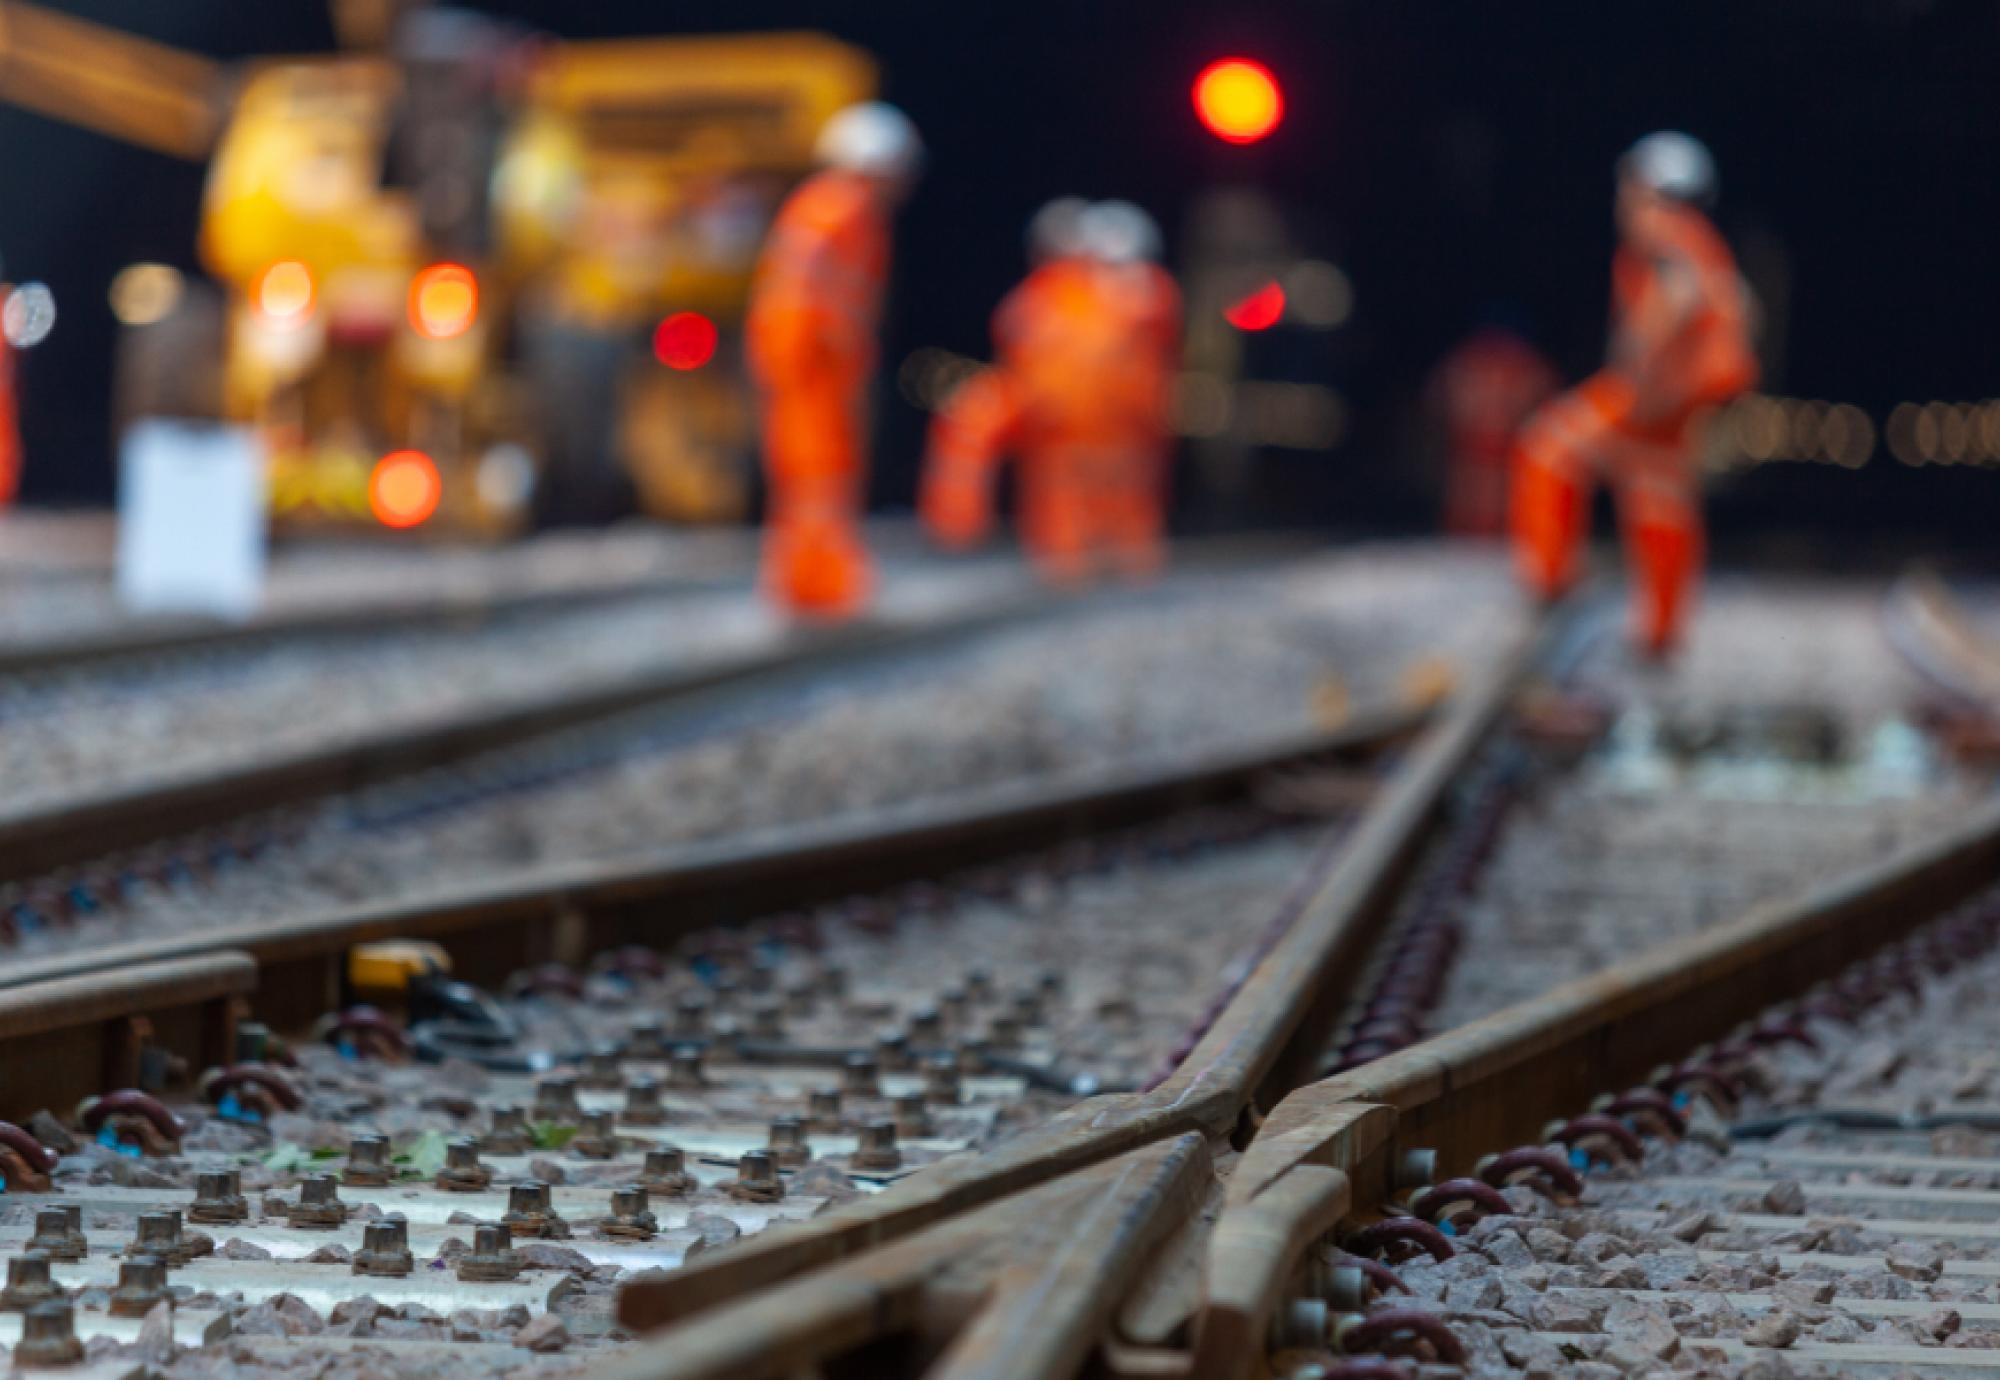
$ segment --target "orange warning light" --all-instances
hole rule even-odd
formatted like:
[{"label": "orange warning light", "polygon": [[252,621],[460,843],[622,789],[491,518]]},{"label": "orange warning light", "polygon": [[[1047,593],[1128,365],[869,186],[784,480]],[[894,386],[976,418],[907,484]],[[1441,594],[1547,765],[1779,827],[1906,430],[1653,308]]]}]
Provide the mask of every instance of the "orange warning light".
[{"label": "orange warning light", "polygon": [[1285,294],[1279,283],[1271,281],[1223,310],[1225,318],[1232,326],[1245,331],[1262,331],[1276,324],[1282,318],[1286,304]]},{"label": "orange warning light", "polygon": [[419,450],[405,449],[385,455],[373,469],[369,484],[369,502],[374,515],[385,527],[404,529],[420,525],[434,514],[440,502],[442,485],[438,469],[430,457]]},{"label": "orange warning light", "polygon": [[257,279],[253,296],[258,311],[275,324],[300,324],[310,316],[314,303],[314,284],[310,270],[304,263],[294,260],[274,262]]},{"label": "orange warning light", "polygon": [[478,304],[477,279],[469,268],[455,263],[440,263],[424,268],[412,279],[408,311],[410,323],[420,336],[434,340],[446,340],[464,334],[476,321]]},{"label": "orange warning light", "polygon": [[666,367],[681,371],[689,371],[700,368],[713,358],[718,345],[718,330],[712,321],[698,312],[684,311],[670,315],[660,322],[653,335],[653,349],[656,359]]},{"label": "orange warning light", "polygon": [[1283,97],[1276,79],[1266,67],[1249,59],[1233,58],[1215,61],[1198,75],[1193,90],[1195,108],[1204,125],[1219,138],[1235,144],[1250,144],[1268,135],[1278,126],[1283,114]]}]

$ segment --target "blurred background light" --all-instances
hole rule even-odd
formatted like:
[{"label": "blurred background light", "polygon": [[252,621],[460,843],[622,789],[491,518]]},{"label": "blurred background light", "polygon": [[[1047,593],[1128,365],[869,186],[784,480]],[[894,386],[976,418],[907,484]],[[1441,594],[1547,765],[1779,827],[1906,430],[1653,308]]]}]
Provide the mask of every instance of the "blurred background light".
[{"label": "blurred background light", "polygon": [[1211,64],[1198,75],[1194,87],[1194,103],[1203,125],[1219,138],[1234,144],[1250,144],[1271,134],[1283,116],[1283,96],[1276,80],[1265,66],[1244,58],[1227,58]]}]

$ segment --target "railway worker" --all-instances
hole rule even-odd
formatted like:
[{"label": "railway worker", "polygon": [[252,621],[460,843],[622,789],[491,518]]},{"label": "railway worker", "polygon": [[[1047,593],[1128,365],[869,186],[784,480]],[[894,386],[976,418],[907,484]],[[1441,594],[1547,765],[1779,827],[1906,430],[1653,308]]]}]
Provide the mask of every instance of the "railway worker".
[{"label": "railway worker", "polygon": [[1506,534],[1510,458],[1518,430],[1527,417],[1556,390],[1560,380],[1550,362],[1520,334],[1497,323],[1481,326],[1452,349],[1439,364],[1431,382],[1431,400],[1442,423],[1446,453],[1445,528],[1451,535],[1468,538],[1502,538]]},{"label": "railway worker", "polygon": [[[11,505],[18,491],[22,466],[22,454],[19,430],[14,351],[6,330],[0,328],[0,508]],[[10,290],[6,283],[0,281],[0,312],[4,309]]]},{"label": "railway worker", "polygon": [[933,423],[920,507],[929,530],[946,545],[966,546],[983,537],[991,522],[993,475],[1003,454],[1018,455],[1018,505],[1022,542],[1046,579],[1077,584],[1106,569],[1136,579],[1155,573],[1163,561],[1167,414],[1179,347],[1179,292],[1156,262],[1159,234],[1143,211],[1124,202],[1080,209],[1067,199],[1044,208],[1031,225],[1030,252],[1036,267],[1003,303],[994,318],[995,364],[961,385]]},{"label": "railway worker", "polygon": [[1609,356],[1603,370],[1539,409],[1524,428],[1515,450],[1511,517],[1518,568],[1527,584],[1544,599],[1558,596],[1573,582],[1587,529],[1591,486],[1600,473],[1616,488],[1627,557],[1635,581],[1634,636],[1643,653],[1656,658],[1670,653],[1681,635],[1704,554],[1698,489],[1700,453],[1708,421],[1717,407],[1753,385],[1757,371],[1749,334],[1748,296],[1729,249],[1702,210],[1717,192],[1715,167],[1706,147],[1687,135],[1662,131],[1639,140],[1618,164],[1617,218],[1621,235],[1613,272],[1613,320]]},{"label": "railway worker", "polygon": [[798,186],[779,210],[753,280],[746,324],[748,364],[760,392],[763,457],[768,489],[762,579],[766,594],[793,613],[836,619],[856,611],[870,595],[871,573],[859,526],[866,482],[867,392],[876,365],[878,320],[890,258],[890,217],[915,181],[922,158],[921,140],[908,118],[892,106],[872,101],[841,110],[822,129],[816,152],[823,169]]}]

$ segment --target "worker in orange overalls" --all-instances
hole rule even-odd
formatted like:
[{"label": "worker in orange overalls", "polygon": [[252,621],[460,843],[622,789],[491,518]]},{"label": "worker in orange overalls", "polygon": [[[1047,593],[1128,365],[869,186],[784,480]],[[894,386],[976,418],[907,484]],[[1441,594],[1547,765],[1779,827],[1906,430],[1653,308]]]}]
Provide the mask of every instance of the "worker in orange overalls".
[{"label": "worker in orange overalls", "polygon": [[18,492],[22,468],[22,449],[19,431],[15,352],[11,330],[5,326],[6,307],[13,289],[10,284],[0,280],[0,506],[11,505]]},{"label": "worker in orange overalls", "polygon": [[1747,293],[1725,242],[1699,208],[1713,200],[1717,177],[1707,148],[1685,134],[1662,132],[1638,141],[1619,163],[1617,213],[1622,240],[1614,263],[1614,318],[1609,358],[1603,370],[1540,409],[1526,424],[1515,452],[1512,517],[1517,562],[1524,580],[1540,596],[1553,599],[1572,584],[1587,529],[1591,485],[1601,471],[1616,488],[1629,565],[1635,581],[1634,635],[1643,652],[1658,658],[1673,650],[1681,634],[1704,555],[1697,472],[1706,427],[1716,408],[1753,385],[1758,371],[1751,347]]},{"label": "worker in orange overalls", "polygon": [[933,423],[920,506],[928,530],[945,545],[964,546],[981,539],[991,523],[994,471],[1005,453],[1018,455],[1018,506],[1022,540],[1036,566],[1053,582],[1073,585],[1107,569],[1132,579],[1150,576],[1163,565],[1169,409],[1179,354],[1179,290],[1155,262],[1159,234],[1143,210],[1113,201],[1089,207],[1068,198],[1043,208],[1030,227],[1030,253],[1037,266],[995,313],[996,363],[959,387]]},{"label": "worker in orange overalls", "polygon": [[822,130],[816,151],[823,169],[798,187],[779,210],[753,281],[746,323],[747,360],[761,395],[763,456],[768,492],[762,579],[767,595],[795,614],[836,619],[857,610],[868,598],[872,576],[859,528],[866,480],[866,394],[877,361],[876,331],[890,255],[889,215],[910,190],[921,164],[922,145],[910,120],[893,107],[875,101],[843,109]]},{"label": "worker in orange overalls", "polygon": [[1438,365],[1431,384],[1432,403],[1442,418],[1447,452],[1445,527],[1452,535],[1470,538],[1501,538],[1507,531],[1509,465],[1517,432],[1530,413],[1556,390],[1560,380],[1551,364],[1524,337],[1501,325],[1485,325],[1454,347]]}]

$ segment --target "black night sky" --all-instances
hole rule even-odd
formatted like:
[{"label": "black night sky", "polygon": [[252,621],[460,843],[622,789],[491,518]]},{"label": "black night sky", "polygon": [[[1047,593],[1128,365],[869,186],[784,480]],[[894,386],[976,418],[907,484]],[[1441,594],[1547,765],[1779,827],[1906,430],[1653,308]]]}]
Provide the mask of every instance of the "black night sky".
[{"label": "black night sky", "polygon": [[[889,97],[913,113],[932,149],[930,173],[903,219],[886,361],[924,344],[983,354],[987,312],[1021,270],[1021,222],[1042,199],[1065,192],[1132,197],[1174,228],[1193,190],[1216,181],[1249,181],[1281,196],[1306,246],[1343,264],[1357,288],[1357,313],[1339,347],[1340,385],[1356,407],[1354,435],[1342,451],[1273,461],[1316,470],[1317,519],[1345,527],[1414,525],[1428,516],[1409,462],[1410,416],[1426,369],[1490,303],[1510,303],[1572,377],[1591,368],[1601,346],[1610,248],[1610,161],[1635,135],[1681,126],[1711,143],[1724,172],[1720,221],[1742,252],[1783,262],[1791,286],[1773,392],[1856,403],[1880,421],[1897,401],[1993,397],[2000,282],[1991,262],[2000,212],[2000,6],[1976,0],[1699,0],[1511,4],[1309,0],[1294,3],[1052,0],[1012,4],[738,0],[726,6],[616,0],[514,0],[477,6],[568,37],[811,26],[875,51]],[[104,296],[111,274],[136,258],[192,265],[201,169],[13,110],[0,109],[0,248],[9,278],[50,281],[63,313],[55,336],[24,363],[29,498],[105,498],[112,474],[105,408],[113,323]],[[1742,533],[1788,528],[1843,533],[1846,543],[1983,545],[1999,474],[1905,470],[1880,452],[1864,471],[1770,465],[1718,497],[1719,526]],[[58,8],[223,58],[330,47],[331,27],[317,0],[60,0]],[[1255,150],[1225,149],[1197,128],[1187,84],[1204,62],[1237,51],[1275,69],[1290,102],[1285,126]],[[906,500],[922,419],[885,389],[880,491]]]}]

